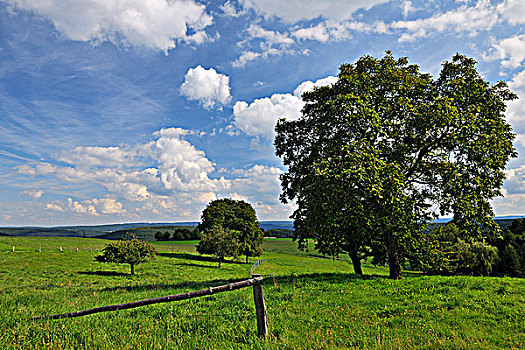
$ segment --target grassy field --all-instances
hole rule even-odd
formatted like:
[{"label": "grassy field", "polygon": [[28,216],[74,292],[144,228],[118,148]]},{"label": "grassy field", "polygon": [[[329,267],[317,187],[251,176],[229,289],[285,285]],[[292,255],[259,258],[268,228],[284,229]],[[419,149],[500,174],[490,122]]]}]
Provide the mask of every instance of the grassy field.
[{"label": "grassy field", "polygon": [[326,259],[312,252],[299,252],[290,240],[265,240],[263,257],[268,260],[255,270],[265,276],[264,290],[271,336],[267,341],[256,338],[256,322],[251,288],[196,299],[63,320],[31,320],[32,317],[73,311],[192,291],[247,278],[251,264],[227,262],[221,270],[213,259],[196,255],[194,245],[160,241],[156,246],[160,253],[156,261],[137,266],[135,277],[129,275],[129,266],[94,262],[93,258],[107,242],[97,239],[0,237],[0,349],[307,349],[361,348],[370,349],[525,349],[525,281],[520,279],[468,277],[436,277],[405,273],[403,280],[393,281],[386,278],[387,269],[364,264],[365,277],[355,276],[349,262]]}]

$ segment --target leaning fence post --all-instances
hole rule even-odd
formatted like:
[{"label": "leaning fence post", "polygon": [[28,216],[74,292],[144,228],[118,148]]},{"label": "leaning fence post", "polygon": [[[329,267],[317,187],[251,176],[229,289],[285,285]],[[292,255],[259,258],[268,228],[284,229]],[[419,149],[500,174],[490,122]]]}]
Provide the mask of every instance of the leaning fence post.
[{"label": "leaning fence post", "polygon": [[268,326],[267,313],[263,293],[263,278],[261,274],[252,275],[254,279],[260,279],[260,282],[254,284],[253,287],[254,301],[256,310],[257,328],[258,332],[258,336],[262,338],[268,337]]}]

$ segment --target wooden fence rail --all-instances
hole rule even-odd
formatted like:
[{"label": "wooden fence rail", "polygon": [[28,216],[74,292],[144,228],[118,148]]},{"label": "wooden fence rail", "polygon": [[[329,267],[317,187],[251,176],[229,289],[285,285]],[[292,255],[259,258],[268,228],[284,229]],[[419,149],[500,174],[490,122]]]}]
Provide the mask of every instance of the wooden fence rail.
[{"label": "wooden fence rail", "polygon": [[251,286],[253,286],[253,291],[257,322],[258,337],[268,337],[268,326],[267,315],[263,293],[263,277],[260,275],[253,275],[253,278],[246,280],[200,290],[191,292],[148,299],[129,303],[112,305],[99,307],[81,311],[36,317],[32,318],[33,320],[44,319],[54,319],[78,317],[103,312],[114,311],[134,308],[147,305],[184,300],[199,297],[235,290]]}]

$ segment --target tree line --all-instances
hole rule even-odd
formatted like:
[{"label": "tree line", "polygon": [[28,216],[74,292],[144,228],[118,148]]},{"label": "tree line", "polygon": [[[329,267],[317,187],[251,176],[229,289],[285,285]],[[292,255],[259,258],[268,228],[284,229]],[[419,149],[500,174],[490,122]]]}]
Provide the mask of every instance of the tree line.
[{"label": "tree line", "polygon": [[179,241],[186,240],[200,240],[200,232],[195,229],[179,228],[175,228],[172,233],[170,231],[160,232],[162,231],[157,231],[154,236],[155,240],[160,241],[164,241],[175,240]]}]

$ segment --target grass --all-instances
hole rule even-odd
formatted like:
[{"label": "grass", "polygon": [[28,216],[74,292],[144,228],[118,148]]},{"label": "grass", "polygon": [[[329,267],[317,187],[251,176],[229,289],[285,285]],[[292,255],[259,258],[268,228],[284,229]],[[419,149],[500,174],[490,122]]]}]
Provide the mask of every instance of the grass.
[{"label": "grass", "polygon": [[364,277],[355,276],[349,262],[325,259],[314,252],[298,252],[291,240],[266,240],[263,245],[265,262],[255,270],[265,276],[264,290],[271,336],[267,341],[256,338],[256,322],[251,288],[191,300],[61,320],[30,320],[35,316],[82,310],[88,308],[186,292],[247,278],[251,263],[227,262],[221,270],[213,259],[195,254],[193,245],[176,242],[155,242],[160,254],[154,262],[137,266],[137,276],[129,276],[129,266],[94,262],[93,258],[106,242],[93,239],[0,237],[0,349],[332,349],[336,348],[389,349],[519,349],[525,346],[525,281],[518,278],[443,277],[406,274],[402,280],[393,281],[386,278],[388,270],[364,264]]}]

